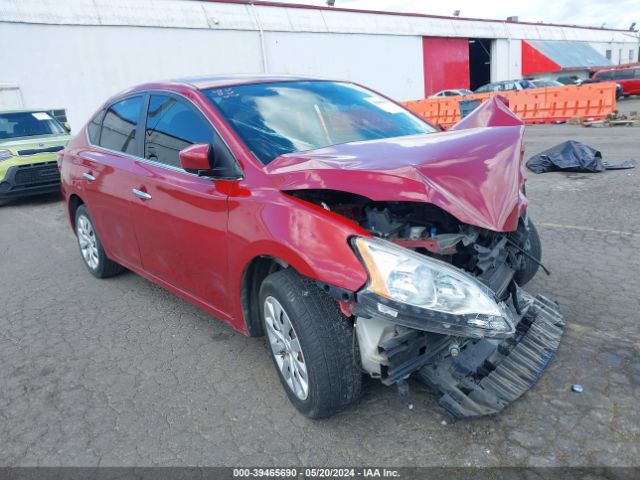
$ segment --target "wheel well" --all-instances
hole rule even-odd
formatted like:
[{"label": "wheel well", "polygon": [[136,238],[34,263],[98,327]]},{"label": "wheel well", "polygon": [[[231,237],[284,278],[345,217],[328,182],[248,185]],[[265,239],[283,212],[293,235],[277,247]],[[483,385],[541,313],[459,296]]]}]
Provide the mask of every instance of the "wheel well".
[{"label": "wheel well", "polygon": [[72,194],[69,199],[68,203],[68,207],[69,211],[70,221],[75,230],[75,217],[76,211],[80,205],[84,204],[83,200],[76,194]]},{"label": "wheel well", "polygon": [[258,301],[260,287],[265,278],[270,274],[287,267],[288,265],[280,259],[265,256],[255,258],[249,263],[244,272],[242,280],[241,302],[243,314],[249,335],[253,337],[263,336],[264,334],[261,319],[259,302]]}]

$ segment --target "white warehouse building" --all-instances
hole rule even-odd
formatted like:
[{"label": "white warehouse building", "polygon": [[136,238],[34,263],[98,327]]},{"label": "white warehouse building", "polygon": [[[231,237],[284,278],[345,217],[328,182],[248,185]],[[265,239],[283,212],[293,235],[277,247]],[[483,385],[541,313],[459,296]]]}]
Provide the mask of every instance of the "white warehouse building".
[{"label": "white warehouse building", "polygon": [[127,87],[142,82],[208,74],[265,72],[313,75],[359,82],[400,100],[419,99],[444,88],[475,88],[487,82],[562,71],[578,71],[638,61],[638,32],[631,31],[518,22],[365,11],[242,0],[2,0],[0,10],[0,108],[65,108],[72,128],[76,131],[106,98]]}]

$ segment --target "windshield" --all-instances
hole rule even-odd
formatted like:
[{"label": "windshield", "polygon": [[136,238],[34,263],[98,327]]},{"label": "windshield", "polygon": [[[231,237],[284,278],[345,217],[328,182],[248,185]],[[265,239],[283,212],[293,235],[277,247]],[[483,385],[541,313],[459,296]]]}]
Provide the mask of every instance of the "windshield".
[{"label": "windshield", "polygon": [[0,113],[0,139],[46,135],[57,135],[65,133],[64,129],[55,119],[45,112],[15,112],[13,113]]},{"label": "windshield", "polygon": [[434,128],[396,104],[368,90],[351,84],[322,81],[303,81],[244,85],[206,90],[205,94],[229,122],[248,147],[264,165],[283,154],[310,150],[347,142],[378,139],[434,132]]}]

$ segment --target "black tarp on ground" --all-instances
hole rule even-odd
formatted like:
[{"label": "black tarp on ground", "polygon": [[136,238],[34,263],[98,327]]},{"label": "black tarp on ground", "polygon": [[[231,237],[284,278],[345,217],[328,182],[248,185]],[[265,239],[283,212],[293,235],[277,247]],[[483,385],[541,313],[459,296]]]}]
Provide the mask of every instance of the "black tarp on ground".
[{"label": "black tarp on ground", "polygon": [[557,145],[533,156],[527,161],[526,165],[528,169],[535,173],[543,173],[553,171],[584,172],[590,172],[594,173],[601,172],[608,169],[618,169],[633,168],[636,164],[632,161],[628,161],[618,165],[611,165],[603,161],[601,152],[581,142],[570,140]]}]

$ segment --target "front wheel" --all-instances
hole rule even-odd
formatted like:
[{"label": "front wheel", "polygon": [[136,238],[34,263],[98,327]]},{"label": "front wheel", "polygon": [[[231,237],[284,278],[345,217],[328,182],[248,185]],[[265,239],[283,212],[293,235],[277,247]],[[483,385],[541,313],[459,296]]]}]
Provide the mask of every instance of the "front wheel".
[{"label": "front wheel", "polygon": [[357,399],[361,388],[361,373],[354,361],[352,342],[353,328],[348,319],[341,314],[335,301],[319,289],[314,282],[301,276],[290,268],[268,275],[262,285],[259,294],[262,318],[270,352],[281,382],[289,399],[300,412],[311,418],[327,417],[339,411]]}]

